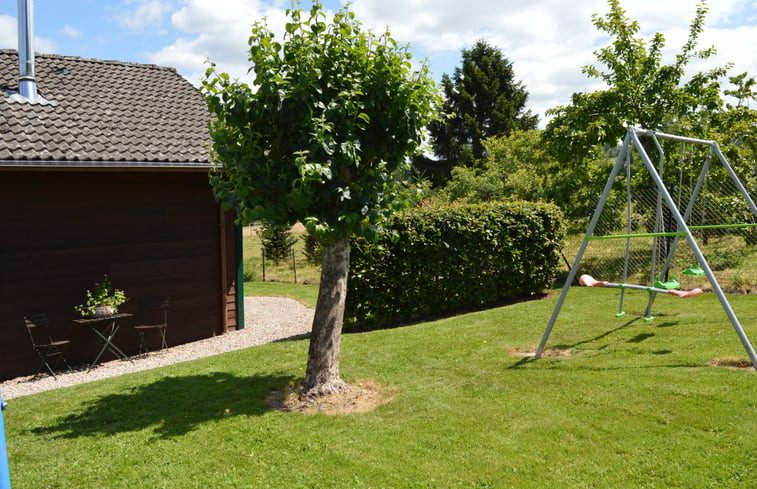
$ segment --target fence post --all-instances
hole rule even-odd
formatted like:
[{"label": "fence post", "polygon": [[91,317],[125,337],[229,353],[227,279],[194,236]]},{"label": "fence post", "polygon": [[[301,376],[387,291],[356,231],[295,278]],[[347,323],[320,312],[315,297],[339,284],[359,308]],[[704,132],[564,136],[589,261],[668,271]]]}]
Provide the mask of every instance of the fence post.
[{"label": "fence post", "polygon": [[265,271],[266,267],[265,248],[261,248],[262,254],[262,269],[263,267],[262,274],[262,281],[265,282],[266,280],[266,276]]},{"label": "fence post", "polygon": [[292,255],[294,270],[294,283],[297,284],[297,274],[296,255],[295,250],[296,249],[292,248]]}]

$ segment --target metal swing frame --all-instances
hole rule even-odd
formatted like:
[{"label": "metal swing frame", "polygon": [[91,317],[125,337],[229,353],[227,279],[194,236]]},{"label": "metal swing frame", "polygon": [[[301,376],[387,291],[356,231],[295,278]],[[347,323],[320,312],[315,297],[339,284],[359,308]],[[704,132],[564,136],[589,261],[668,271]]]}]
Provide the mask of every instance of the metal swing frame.
[{"label": "metal swing frame", "polygon": [[[586,233],[564,285],[536,353],[537,358],[541,356],[566,297],[571,284],[575,278],[580,263],[590,240],[601,238],[593,236],[594,230],[619,172],[624,166],[624,160],[635,148],[658,190],[658,199],[660,203],[664,200],[678,226],[678,231],[673,233],[646,233],[645,236],[671,235],[675,238],[662,269],[661,276],[669,267],[678,241],[681,237],[685,238],[710,283],[749,357],[753,366],[757,369],[757,354],[694,238],[690,229],[714,228],[719,226],[694,226],[690,227],[686,224],[710,166],[712,154],[718,158],[748,204],[753,214],[757,217],[757,207],[719,148],[716,141],[691,138],[632,127],[627,130],[622,146]],[[661,175],[655,168],[639,139],[639,135],[651,137],[656,147],[661,148],[658,138],[686,143],[705,145],[710,146],[710,153],[700,174],[695,189],[683,216],[664,184]],[[656,293],[651,290],[646,315],[649,315]],[[615,238],[629,238],[634,236],[630,234],[621,236],[611,236]]]}]

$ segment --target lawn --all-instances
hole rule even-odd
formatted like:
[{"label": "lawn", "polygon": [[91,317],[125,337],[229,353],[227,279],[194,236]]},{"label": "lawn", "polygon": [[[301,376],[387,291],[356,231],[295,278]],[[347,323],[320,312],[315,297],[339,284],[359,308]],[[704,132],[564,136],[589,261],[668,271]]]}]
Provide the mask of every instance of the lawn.
[{"label": "lawn", "polygon": [[[372,378],[399,391],[397,397],[369,413],[338,416],[290,414],[269,410],[264,400],[267,393],[305,375],[306,340],[271,344],[136,374],[10,400],[5,416],[13,488],[507,488],[647,488],[754,487],[757,462],[757,375],[753,370],[707,367],[713,358],[745,355],[714,294],[682,300],[666,296],[657,298],[654,323],[646,323],[632,314],[645,306],[646,293],[627,294],[627,317],[616,320],[617,290],[580,288],[571,291],[547,347],[571,351],[571,355],[537,360],[508,355],[508,351],[536,346],[557,299],[553,297],[397,329],[345,335],[342,345],[342,373],[347,380]],[[730,297],[750,337],[757,340],[757,309],[754,296],[742,295]]]},{"label": "lawn", "polygon": [[277,282],[261,282],[253,281],[244,283],[244,292],[246,296],[259,296],[288,297],[299,301],[311,308],[315,308],[318,294],[319,286],[312,284],[297,284]]}]

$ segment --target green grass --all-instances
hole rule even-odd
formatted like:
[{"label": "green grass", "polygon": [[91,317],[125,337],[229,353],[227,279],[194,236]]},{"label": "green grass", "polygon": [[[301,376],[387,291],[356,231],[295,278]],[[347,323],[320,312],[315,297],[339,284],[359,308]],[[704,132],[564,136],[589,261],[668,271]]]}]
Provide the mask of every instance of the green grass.
[{"label": "green grass", "polygon": [[[13,489],[26,488],[494,488],[753,488],[757,453],[757,374],[753,371],[706,367],[708,359],[745,354],[714,294],[683,300],[661,295],[656,302],[654,323],[645,323],[632,313],[644,308],[646,293],[627,293],[627,318],[616,320],[617,290],[580,288],[571,291],[547,346],[571,349],[573,356],[532,360],[508,356],[508,349],[536,346],[557,299],[527,302],[403,328],[344,336],[342,344],[342,374],[348,379],[371,378],[400,390],[397,398],[369,413],[339,416],[288,414],[267,410],[264,399],[268,392],[304,375],[307,341],[276,343],[131,375],[10,400],[5,413]],[[757,340],[757,297],[741,295],[730,298],[749,335]]]},{"label": "green grass", "polygon": [[268,296],[287,297],[295,299],[312,308],[315,308],[317,300],[319,286],[314,284],[300,284],[273,282],[245,282],[244,287],[245,296]]}]

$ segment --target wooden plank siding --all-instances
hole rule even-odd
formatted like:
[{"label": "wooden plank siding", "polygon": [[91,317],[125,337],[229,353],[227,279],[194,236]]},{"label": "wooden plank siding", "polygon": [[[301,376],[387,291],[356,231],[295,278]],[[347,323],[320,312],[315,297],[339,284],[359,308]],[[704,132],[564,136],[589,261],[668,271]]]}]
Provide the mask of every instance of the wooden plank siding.
[{"label": "wooden plank siding", "polygon": [[[23,314],[46,311],[51,319],[54,336],[73,340],[68,357],[75,365],[94,358],[99,345],[93,333],[71,322],[75,317],[74,306],[83,302],[86,290],[108,273],[114,286],[124,290],[129,300],[120,310],[138,315],[124,322],[115,343],[129,354],[138,351],[138,337],[132,326],[138,322],[140,297],[147,295],[170,295],[168,343],[174,345],[209,337],[236,328],[236,230],[233,213],[222,213],[214,200],[205,171],[105,171],[7,170],[0,173],[0,380],[32,373],[38,364],[23,324]],[[221,276],[221,255],[225,258],[225,281]],[[159,346],[159,338],[153,338],[150,346]],[[113,359],[107,352],[102,360]]]}]

